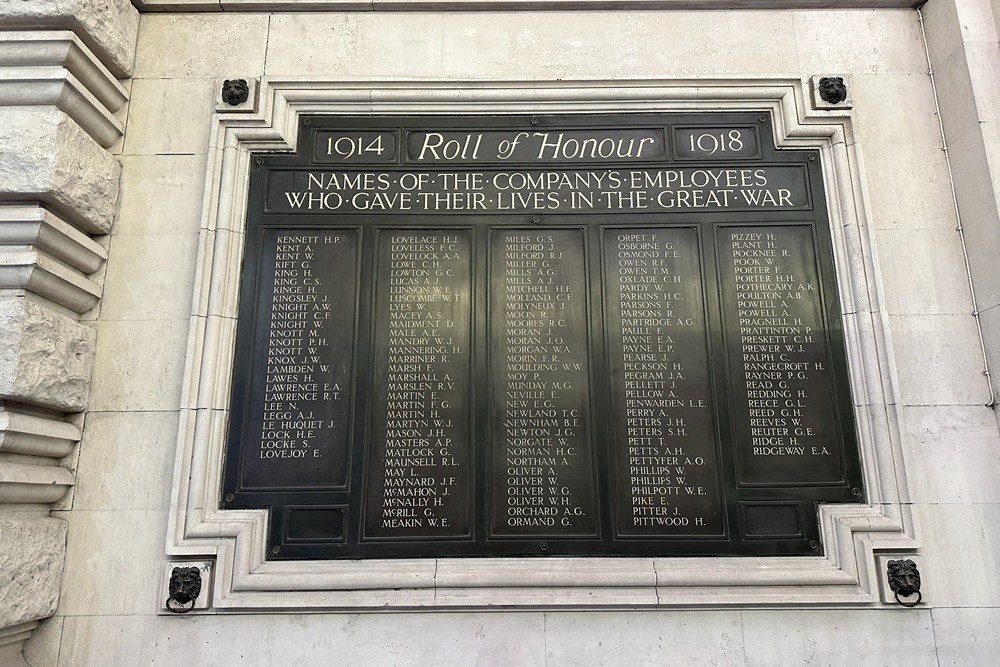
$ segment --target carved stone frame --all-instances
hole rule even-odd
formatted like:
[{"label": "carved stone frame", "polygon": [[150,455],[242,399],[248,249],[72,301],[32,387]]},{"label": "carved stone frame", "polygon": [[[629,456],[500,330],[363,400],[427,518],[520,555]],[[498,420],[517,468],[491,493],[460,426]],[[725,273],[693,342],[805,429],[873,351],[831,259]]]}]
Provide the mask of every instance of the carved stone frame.
[{"label": "carved stone frame", "polygon": [[[884,309],[877,291],[863,169],[848,110],[820,111],[811,109],[809,82],[792,78],[692,80],[455,82],[343,81],[263,79],[257,113],[217,113],[213,118],[197,270],[187,351],[167,545],[171,558],[218,559],[212,594],[216,610],[335,610],[535,608],[664,608],[684,606],[872,606],[880,603],[880,554],[914,552],[917,548],[899,442],[897,408],[891,380],[894,365]],[[353,114],[598,113],[751,110],[771,113],[778,148],[817,148],[821,151],[849,367],[868,504],[822,505],[819,520],[826,555],[817,557],[589,558],[442,558],[347,561],[266,561],[266,510],[218,510],[230,387],[251,151],[294,151],[300,113]]]}]

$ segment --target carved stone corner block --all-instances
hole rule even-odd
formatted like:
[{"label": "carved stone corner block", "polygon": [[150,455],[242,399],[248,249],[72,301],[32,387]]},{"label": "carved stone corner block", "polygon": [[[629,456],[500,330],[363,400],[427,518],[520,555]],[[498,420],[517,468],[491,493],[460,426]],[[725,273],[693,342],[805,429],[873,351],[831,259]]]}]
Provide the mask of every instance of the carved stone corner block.
[{"label": "carved stone corner block", "polygon": [[159,613],[168,615],[207,610],[212,606],[211,595],[215,562],[210,560],[202,561],[171,561],[164,563],[159,589]]},{"label": "carved stone corner block", "polygon": [[848,76],[844,74],[814,75],[810,80],[810,85],[813,109],[822,110],[848,110],[853,108],[853,101],[850,96],[850,81]]},{"label": "carved stone corner block", "polygon": [[877,571],[879,575],[879,590],[881,602],[890,607],[903,610],[915,606],[926,606],[928,602],[928,591],[921,586],[921,571],[924,567],[924,560],[920,555],[908,554],[881,554],[877,556]]},{"label": "carved stone corner block", "polygon": [[71,412],[78,412],[86,407],[89,392],[96,337],[94,330],[65,315],[23,298],[2,298],[0,302],[0,398]]},{"label": "carved stone corner block", "polygon": [[97,2],[90,0],[15,0],[0,3],[0,22],[6,30],[15,29],[72,29],[116,77],[127,78],[131,73],[135,58],[135,48],[139,24],[139,13],[130,0],[104,0]]},{"label": "carved stone corner block", "polygon": [[0,107],[0,144],[5,148],[0,153],[0,200],[19,201],[40,200],[71,224],[89,233],[108,233],[113,222],[119,187],[120,164],[67,115],[54,107]]},{"label": "carved stone corner block", "polygon": [[0,628],[49,617],[55,612],[61,581],[65,551],[67,524],[59,519],[44,517],[24,517],[14,513],[0,513],[0,578],[4,582],[0,589]]},{"label": "carved stone corner block", "polygon": [[219,79],[216,83],[217,94],[216,99],[215,111],[219,113],[248,113],[256,111],[257,101],[258,79],[249,77],[244,78]]}]

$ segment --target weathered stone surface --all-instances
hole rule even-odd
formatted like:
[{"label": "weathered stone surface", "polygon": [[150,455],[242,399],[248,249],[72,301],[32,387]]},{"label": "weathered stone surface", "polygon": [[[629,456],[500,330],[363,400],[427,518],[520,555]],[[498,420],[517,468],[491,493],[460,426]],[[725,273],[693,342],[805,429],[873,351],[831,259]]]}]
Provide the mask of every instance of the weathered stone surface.
[{"label": "weathered stone surface", "polygon": [[105,65],[117,76],[123,78],[131,75],[139,23],[139,13],[129,0],[0,0],[0,22],[6,29],[23,27],[66,28],[73,30],[104,61]]},{"label": "weathered stone surface", "polygon": [[107,233],[113,221],[119,186],[120,164],[63,112],[53,107],[1,107],[0,112],[0,160],[0,199],[14,200],[39,199],[55,209],[66,221],[91,233]]},{"label": "weathered stone surface", "polygon": [[13,513],[0,513],[0,580],[3,584],[0,588],[0,628],[51,616],[56,609],[65,553],[67,526],[63,520],[45,517],[23,517]]},{"label": "weathered stone surface", "polygon": [[92,329],[66,316],[22,298],[0,299],[0,397],[70,411],[79,411],[85,409],[88,398],[96,335]]}]

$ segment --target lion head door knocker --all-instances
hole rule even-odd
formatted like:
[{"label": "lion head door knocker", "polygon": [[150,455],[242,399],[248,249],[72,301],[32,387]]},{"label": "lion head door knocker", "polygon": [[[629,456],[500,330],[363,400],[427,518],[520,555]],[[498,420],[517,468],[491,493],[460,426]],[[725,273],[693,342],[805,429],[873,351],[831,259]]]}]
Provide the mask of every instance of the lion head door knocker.
[{"label": "lion head door knocker", "polygon": [[[887,564],[887,575],[890,588],[894,593],[896,601],[900,604],[907,607],[913,607],[920,603],[922,598],[920,590],[921,583],[919,570],[913,560],[907,559],[903,560],[890,560]],[[907,601],[902,600],[915,594],[917,596],[915,600]]]},{"label": "lion head door knocker", "polygon": [[170,611],[176,613],[185,613],[194,608],[195,602],[201,591],[201,570],[197,567],[174,567],[169,580],[169,596],[166,602],[166,608]]},{"label": "lion head door knocker", "polygon": [[842,77],[823,77],[819,79],[818,87],[818,91],[822,100],[830,104],[838,104],[847,99],[847,88]]},{"label": "lion head door knocker", "polygon": [[238,106],[248,100],[249,94],[249,87],[248,82],[244,79],[224,80],[221,94],[222,100],[227,104],[231,106]]}]

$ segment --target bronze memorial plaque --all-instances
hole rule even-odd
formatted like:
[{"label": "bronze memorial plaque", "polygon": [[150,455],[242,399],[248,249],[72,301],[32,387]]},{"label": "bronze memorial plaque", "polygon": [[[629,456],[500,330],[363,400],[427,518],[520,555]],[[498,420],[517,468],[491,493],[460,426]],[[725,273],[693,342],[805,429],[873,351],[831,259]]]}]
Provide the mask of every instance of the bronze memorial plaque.
[{"label": "bronze memorial plaque", "polygon": [[816,512],[820,503],[861,501],[863,493],[819,152],[775,149],[769,117],[757,112],[614,116],[302,117],[296,153],[253,156],[221,507],[270,509],[269,558],[286,559],[549,555],[805,555],[822,553]]}]

